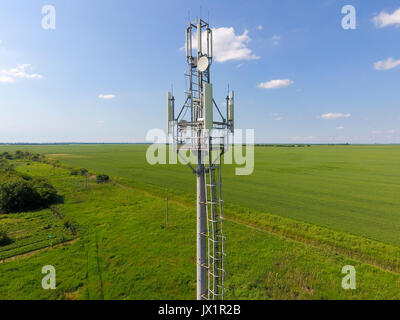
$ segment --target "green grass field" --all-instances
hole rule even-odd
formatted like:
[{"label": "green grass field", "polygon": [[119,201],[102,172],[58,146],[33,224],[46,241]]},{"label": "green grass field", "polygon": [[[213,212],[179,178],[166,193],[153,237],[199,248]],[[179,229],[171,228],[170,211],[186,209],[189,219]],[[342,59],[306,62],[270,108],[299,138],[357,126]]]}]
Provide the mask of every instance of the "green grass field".
[{"label": "green grass field", "polygon": [[[399,162],[400,146],[313,146],[308,148],[256,147],[255,170],[252,176],[234,176],[234,166],[225,166],[223,173],[227,223],[227,299],[398,299],[400,255],[398,232],[400,228],[400,178]],[[77,239],[73,242],[0,264],[0,298],[127,299],[195,299],[195,178],[185,166],[148,165],[145,160],[145,145],[59,145],[54,146],[0,146],[0,152],[19,149],[43,153],[70,166],[84,167],[95,173],[106,173],[112,176],[112,182],[104,186],[90,182],[87,188],[83,177],[71,177],[68,170],[41,164],[17,166],[17,170],[35,176],[46,176],[65,196],[65,204],[60,206],[62,211],[79,225]],[[57,291],[46,291],[41,288],[41,267],[47,264],[55,265],[57,272]],[[355,265],[357,272],[357,289],[346,291],[341,288],[341,269],[346,264]],[[170,196],[170,227],[165,229],[165,197]],[[23,213],[21,218],[35,213]]]},{"label": "green grass field", "polygon": [[5,247],[0,247],[0,261],[29,251],[35,250],[52,245],[56,245],[62,242],[72,240],[73,238],[69,231],[63,226],[63,222],[52,213],[50,209],[44,209],[46,210],[9,215],[0,215],[0,228],[6,231],[11,238],[15,240],[13,243]]},{"label": "green grass field", "polygon": [[[234,165],[225,165],[223,175],[225,200],[229,204],[235,204],[281,216],[311,223],[393,244],[400,244],[400,196],[400,146],[313,146],[309,148],[257,147],[255,153],[255,172],[250,176],[234,176]],[[194,196],[195,190],[195,180],[188,168],[182,165],[159,165],[151,166],[146,163],[145,153],[147,145],[62,145],[60,146],[37,146],[21,147],[0,146],[0,151],[15,149],[22,149],[48,154],[62,154],[56,158],[69,165],[77,166],[123,178],[133,185],[145,183]]]}]

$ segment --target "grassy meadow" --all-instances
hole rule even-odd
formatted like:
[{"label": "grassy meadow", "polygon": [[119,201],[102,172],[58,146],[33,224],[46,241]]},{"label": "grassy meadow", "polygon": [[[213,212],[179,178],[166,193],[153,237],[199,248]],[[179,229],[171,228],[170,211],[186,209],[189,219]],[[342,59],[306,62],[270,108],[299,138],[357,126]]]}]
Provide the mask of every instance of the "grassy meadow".
[{"label": "grassy meadow", "polygon": [[[255,147],[255,170],[252,176],[234,176],[234,165],[225,165],[223,171],[227,242],[227,299],[400,299],[400,232],[400,173],[399,166],[400,146],[312,146],[307,148]],[[39,146],[0,146],[0,151],[24,150],[42,153],[66,165],[79,168],[83,167],[94,173],[105,173],[111,175],[111,183],[99,184],[78,176],[71,176],[68,168],[57,168],[41,163],[15,162],[16,171],[34,176],[47,178],[65,197],[65,203],[58,206],[64,215],[73,221],[77,229],[77,235],[73,237],[58,223],[48,210],[30,213],[0,215],[0,226],[7,226],[10,233],[20,230],[43,230],[31,232],[34,239],[48,241],[45,225],[55,229],[52,233],[63,232],[73,240],[42,250],[29,249],[25,255],[0,261],[0,299],[195,299],[195,179],[187,167],[180,165],[147,165],[145,157],[147,145],[43,145]],[[41,267],[48,264],[55,266],[57,273],[57,290],[42,290],[41,285]],[[357,290],[343,290],[341,286],[341,268],[348,264],[357,267]],[[169,227],[165,227],[165,195],[170,198],[169,209]],[[11,246],[24,243],[17,239]]]},{"label": "grassy meadow", "polygon": [[[255,170],[251,176],[238,176],[234,174],[235,165],[225,165],[223,169],[224,195],[227,204],[234,204],[249,208],[354,234],[393,244],[400,244],[400,160],[400,146],[315,146],[303,148],[269,147],[255,147]],[[155,190],[159,187],[166,189],[170,193],[177,193],[195,197],[195,179],[185,165],[147,165],[145,154],[147,145],[57,145],[55,146],[0,146],[0,151],[22,149],[46,154],[71,166],[84,167],[95,172],[105,172],[115,177],[122,178],[134,187],[142,184],[153,185]]]}]

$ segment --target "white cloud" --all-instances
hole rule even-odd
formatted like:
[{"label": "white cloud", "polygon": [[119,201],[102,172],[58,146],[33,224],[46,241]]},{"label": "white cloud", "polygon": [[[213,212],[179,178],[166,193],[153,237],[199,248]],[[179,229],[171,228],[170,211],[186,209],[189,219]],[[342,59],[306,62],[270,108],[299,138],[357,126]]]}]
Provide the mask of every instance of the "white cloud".
[{"label": "white cloud", "polygon": [[280,121],[284,119],[283,117],[279,117],[274,119],[276,120],[274,121]]},{"label": "white cloud", "polygon": [[[253,53],[247,46],[251,39],[248,35],[248,30],[246,30],[240,35],[236,35],[235,31],[233,27],[222,27],[218,28],[212,28],[213,40],[213,50],[214,60],[221,63],[233,60],[253,60],[261,58]],[[193,49],[197,49],[197,33],[194,33],[192,42]],[[203,47],[204,49],[206,36],[205,33],[202,37],[203,43]]]},{"label": "white cloud", "polygon": [[350,118],[351,116],[351,114],[335,113],[327,113],[317,117],[327,120],[333,120],[341,118]]},{"label": "white cloud", "polygon": [[400,60],[395,60],[392,58],[388,58],[387,60],[383,61],[379,61],[375,63],[374,64],[374,68],[377,70],[387,70],[392,69],[400,65]]},{"label": "white cloud", "polygon": [[16,81],[16,79],[41,79],[44,77],[40,74],[34,73],[29,73],[29,69],[31,69],[30,65],[28,64],[21,64],[23,65],[18,65],[17,67],[9,69],[4,69],[0,70],[0,82],[3,83],[12,83]]},{"label": "white cloud", "polygon": [[114,99],[116,96],[113,94],[99,94],[98,98],[99,97],[101,99],[107,100]]},{"label": "white cloud", "polygon": [[286,87],[294,83],[292,82],[294,81],[287,79],[275,79],[277,80],[273,80],[266,82],[262,82],[258,84],[258,88],[267,89],[272,89]]},{"label": "white cloud", "polygon": [[392,25],[400,26],[400,8],[390,14],[383,11],[377,16],[372,19],[373,22],[377,28],[383,28]]},{"label": "white cloud", "polygon": [[262,29],[263,31],[263,26],[261,25],[260,25],[256,28],[261,31]]},{"label": "white cloud", "polygon": [[339,130],[343,130],[344,128],[344,126],[337,126],[336,129]]},{"label": "white cloud", "polygon": [[0,83],[11,83],[15,82],[15,79],[9,76],[4,76],[0,75]]}]

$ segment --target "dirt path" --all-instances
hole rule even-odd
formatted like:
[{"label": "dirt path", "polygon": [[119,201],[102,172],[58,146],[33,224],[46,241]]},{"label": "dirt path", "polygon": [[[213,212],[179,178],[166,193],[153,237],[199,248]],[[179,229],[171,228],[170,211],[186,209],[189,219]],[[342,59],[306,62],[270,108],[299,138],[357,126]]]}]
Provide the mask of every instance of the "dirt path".
[{"label": "dirt path", "polygon": [[49,246],[42,248],[34,250],[21,254],[17,255],[1,260],[0,259],[0,264],[5,263],[11,261],[17,260],[17,259],[29,257],[37,254],[43,251],[66,245],[69,245],[75,243],[80,238],[76,238],[71,240],[51,246]]}]

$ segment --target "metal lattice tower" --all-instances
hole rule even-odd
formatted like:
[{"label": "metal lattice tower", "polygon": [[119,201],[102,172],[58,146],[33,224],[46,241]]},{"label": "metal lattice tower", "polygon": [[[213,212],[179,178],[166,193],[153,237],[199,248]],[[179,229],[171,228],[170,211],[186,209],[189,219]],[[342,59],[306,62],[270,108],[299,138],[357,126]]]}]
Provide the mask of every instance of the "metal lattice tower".
[{"label": "metal lattice tower", "polygon": [[[201,19],[190,23],[186,30],[186,56],[189,69],[185,74],[186,78],[185,102],[175,118],[175,99],[171,93],[167,92],[167,120],[168,132],[173,138],[174,147],[179,156],[181,150],[191,152],[197,158],[196,169],[190,163],[185,161],[197,177],[197,299],[219,300],[224,298],[224,286],[225,274],[224,263],[225,259],[224,246],[225,237],[224,232],[223,201],[221,167],[221,160],[227,149],[229,132],[233,133],[234,123],[233,119],[234,97],[233,92],[228,93],[226,100],[226,112],[223,114],[213,98],[213,87],[211,83],[210,73],[213,57],[213,41],[212,32],[208,23]],[[213,116],[216,109],[217,118]]]}]

